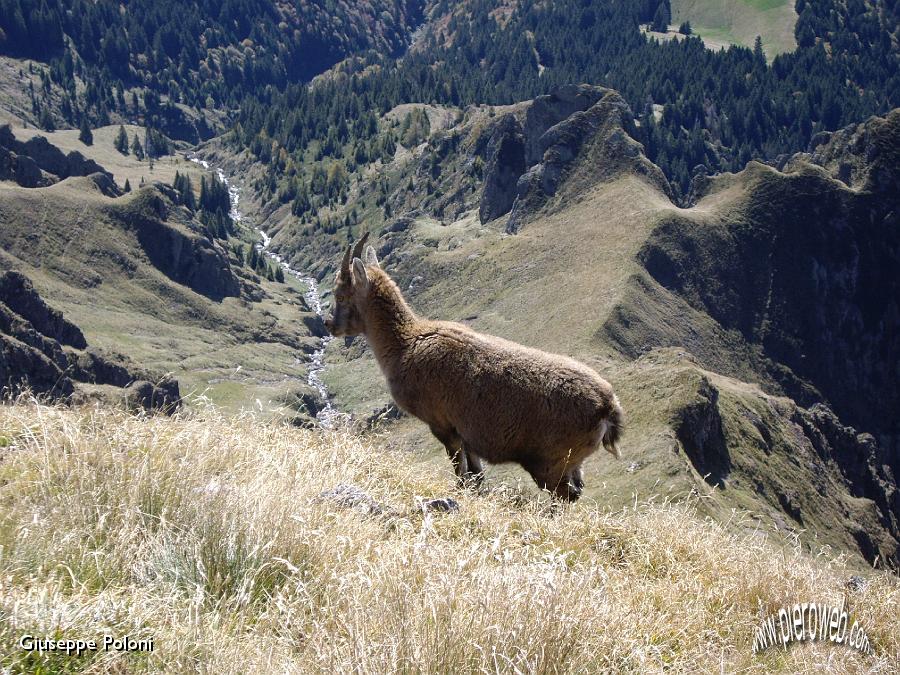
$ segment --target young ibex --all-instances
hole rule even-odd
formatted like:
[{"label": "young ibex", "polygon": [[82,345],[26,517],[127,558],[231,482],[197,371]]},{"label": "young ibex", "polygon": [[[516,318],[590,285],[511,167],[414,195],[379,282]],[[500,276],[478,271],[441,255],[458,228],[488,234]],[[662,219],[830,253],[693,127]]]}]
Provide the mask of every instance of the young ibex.
[{"label": "young ibex", "polygon": [[539,351],[496,337],[480,334],[459,323],[421,319],[408,307],[398,287],[380,267],[373,247],[365,247],[364,262],[361,256],[368,233],[352,249],[348,247],[335,280],[333,311],[325,326],[335,336],[364,334],[387,381],[396,405],[428,424],[432,433],[441,441],[452,461],[459,481],[479,483],[483,480],[482,459],[491,463],[516,462],[524,467],[542,489],[552,490],[561,499],[576,501],[583,490],[582,462],[601,445],[618,459],[618,443],[623,425],[623,412],[610,384],[588,367],[572,359]]}]

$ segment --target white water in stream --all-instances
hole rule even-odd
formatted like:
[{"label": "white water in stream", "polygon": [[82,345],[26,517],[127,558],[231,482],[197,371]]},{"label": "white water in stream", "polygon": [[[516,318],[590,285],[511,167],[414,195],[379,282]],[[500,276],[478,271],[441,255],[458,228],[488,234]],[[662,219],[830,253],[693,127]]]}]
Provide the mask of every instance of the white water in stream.
[{"label": "white water in stream", "polygon": [[[307,383],[317,391],[322,402],[322,407],[316,415],[317,422],[324,428],[331,429],[340,423],[349,420],[349,415],[339,411],[332,404],[328,390],[322,379],[322,373],[325,367],[324,359],[326,349],[334,337],[327,333],[321,340],[321,344],[309,358]],[[294,277],[308,287],[304,297],[310,308],[320,317],[324,318],[320,293],[317,280],[294,269],[279,255],[269,250],[271,237],[259,227],[253,226],[254,230],[260,235],[261,243],[256,244],[257,250],[280,266],[284,272]],[[245,220],[239,209],[240,190],[228,180],[221,168],[215,168],[216,174],[228,189],[231,207],[229,214],[235,223],[241,223]],[[209,162],[188,155],[188,159],[201,165],[206,169],[210,169]]]}]

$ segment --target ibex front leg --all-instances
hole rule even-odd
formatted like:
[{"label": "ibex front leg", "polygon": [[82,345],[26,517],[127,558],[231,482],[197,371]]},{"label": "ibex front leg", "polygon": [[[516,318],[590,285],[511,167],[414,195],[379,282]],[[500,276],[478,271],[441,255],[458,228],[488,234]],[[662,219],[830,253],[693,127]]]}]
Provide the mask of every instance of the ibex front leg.
[{"label": "ibex front leg", "polygon": [[[443,428],[432,426],[430,428],[433,434],[444,446],[448,455],[452,462],[457,479],[458,484],[462,487],[471,479],[472,475],[467,455],[462,446],[462,439],[453,428]],[[476,457],[477,467],[472,467],[480,472],[482,467]]]}]

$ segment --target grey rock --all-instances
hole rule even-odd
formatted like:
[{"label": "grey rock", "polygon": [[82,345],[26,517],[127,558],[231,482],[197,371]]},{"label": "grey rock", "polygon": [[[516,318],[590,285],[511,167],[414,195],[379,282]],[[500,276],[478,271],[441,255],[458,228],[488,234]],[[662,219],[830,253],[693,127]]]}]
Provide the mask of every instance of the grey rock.
[{"label": "grey rock", "polygon": [[[545,96],[535,99],[526,117],[526,128],[526,163],[538,157],[540,161],[523,174],[517,183],[517,194],[506,228],[508,233],[516,233],[525,222],[565,185],[567,196],[572,197],[600,182],[610,181],[625,173],[641,176],[671,199],[671,188],[662,172],[643,155],[642,146],[629,135],[634,132],[634,122],[630,109],[624,99],[616,92],[596,87],[577,87],[562,102],[548,103]],[[532,136],[560,114],[570,110],[569,115],[546,127],[537,140]],[[586,109],[580,107],[590,104]]]},{"label": "grey rock", "polygon": [[6,271],[0,275],[0,302],[6,305],[11,310],[29,322],[40,333],[63,344],[79,348],[86,348],[86,341],[80,329],[63,317],[62,313],[49,307],[39,295],[28,278],[17,271]]},{"label": "grey rock", "polygon": [[164,378],[158,382],[153,383],[145,380],[139,380],[132,382],[124,388],[126,401],[131,407],[143,409],[148,411],[159,410],[165,412],[173,412],[180,407],[181,398],[177,381],[170,378]]},{"label": "grey rock", "polygon": [[53,180],[48,178],[33,159],[24,155],[20,155],[15,158],[15,171],[14,178],[17,184],[23,187],[33,188],[38,187],[44,187],[53,184]]},{"label": "grey rock", "polygon": [[420,501],[420,507],[423,513],[436,512],[442,513],[457,512],[460,508],[458,502],[451,498],[448,497],[444,498],[438,498]]},{"label": "grey rock", "polygon": [[228,255],[218,242],[166,221],[169,209],[167,201],[159,191],[153,189],[144,191],[129,203],[125,210],[125,225],[136,230],[138,240],[151,262],[161,271],[175,281],[190,287],[197,292],[212,299],[240,296],[241,286],[228,261]]},{"label": "grey rock", "polygon": [[577,112],[588,110],[610,90],[595,86],[583,85],[566,85],[547,95],[536,97],[526,112],[524,129],[525,139],[525,161],[529,167],[542,161],[545,149],[541,140],[547,130]]},{"label": "grey rock", "polygon": [[485,168],[483,189],[479,209],[479,217],[482,224],[491,221],[509,212],[517,195],[517,182],[526,169],[525,156],[525,137],[521,126],[513,114],[505,114],[496,126],[487,147],[487,162]]},{"label": "grey rock", "polygon": [[359,487],[354,485],[341,483],[330,489],[322,492],[317,497],[317,501],[329,501],[341,507],[356,510],[368,515],[380,515],[385,512],[384,507]]},{"label": "grey rock", "polygon": [[373,411],[366,419],[366,427],[370,429],[374,428],[386,422],[399,419],[405,415],[393,402],[386,404],[380,408]]},{"label": "grey rock", "polygon": [[314,314],[309,314],[309,315],[302,317],[302,321],[312,336],[321,337],[327,336],[328,332],[324,324],[324,321],[321,316]]},{"label": "grey rock", "polygon": [[124,388],[126,402],[132,406],[152,410],[174,411],[181,405],[178,382],[170,377],[154,378],[154,382],[147,381],[150,376],[131,366],[124,357],[103,354],[87,347],[83,334],[57,310],[49,307],[34,289],[29,279],[16,271],[0,273],[0,392],[11,395],[24,390],[56,399],[67,399],[75,393],[77,383],[110,385]]},{"label": "grey rock", "polygon": [[67,155],[44,136],[36,136],[24,142],[17,141],[8,124],[0,127],[0,179],[13,179],[22,187],[43,187],[72,176],[87,176],[99,173],[103,178],[99,185],[107,189],[111,184],[118,195],[112,174],[93,160],[87,159],[79,151],[72,151]]}]

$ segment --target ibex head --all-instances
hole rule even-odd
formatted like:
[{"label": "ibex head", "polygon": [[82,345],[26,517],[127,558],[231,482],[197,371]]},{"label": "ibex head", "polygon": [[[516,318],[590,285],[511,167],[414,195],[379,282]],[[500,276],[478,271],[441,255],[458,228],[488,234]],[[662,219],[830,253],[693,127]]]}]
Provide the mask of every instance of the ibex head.
[{"label": "ibex head", "polygon": [[368,231],[352,247],[348,246],[335,278],[331,316],[325,322],[326,328],[335,336],[355,336],[365,331],[363,306],[367,299],[369,280],[366,270],[366,265],[379,265],[373,246],[365,247],[365,264],[362,259],[363,249],[369,237]]}]

